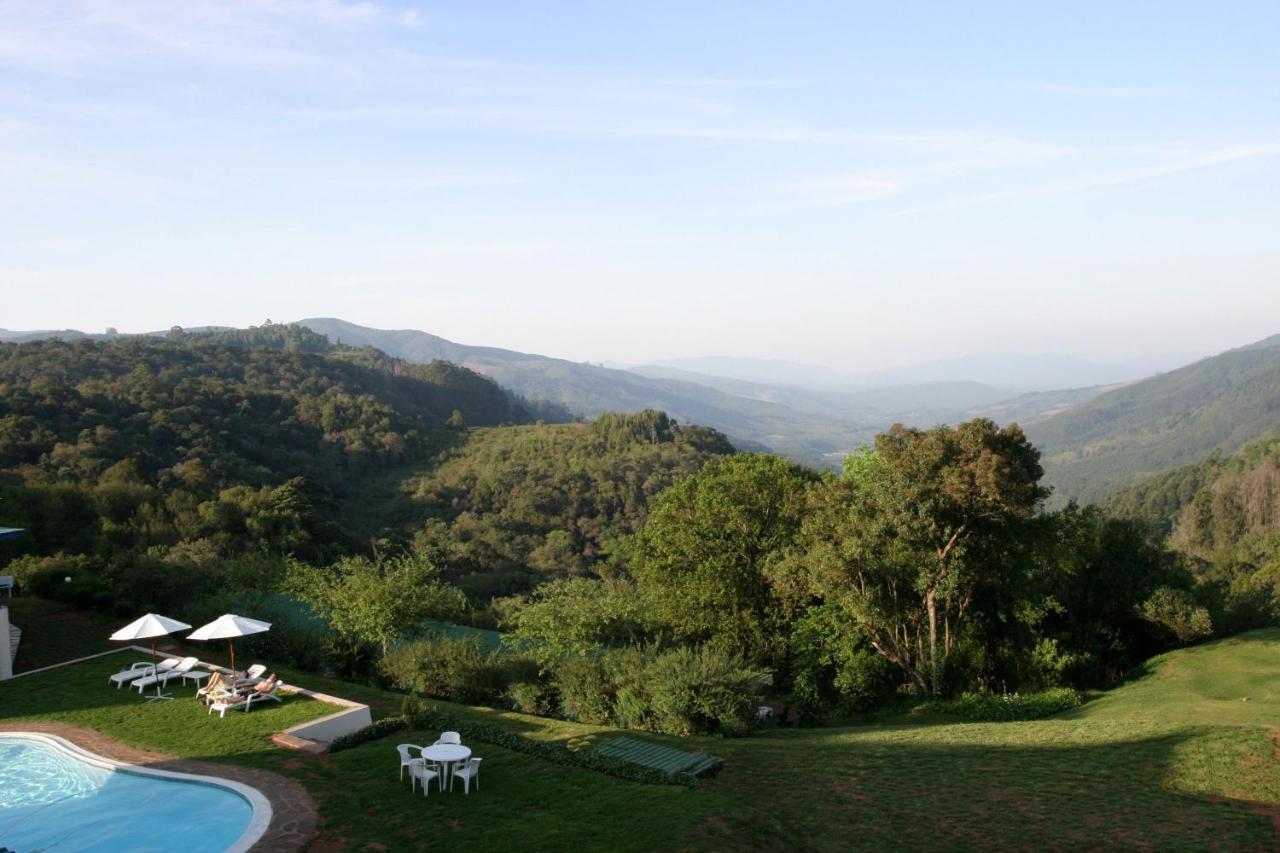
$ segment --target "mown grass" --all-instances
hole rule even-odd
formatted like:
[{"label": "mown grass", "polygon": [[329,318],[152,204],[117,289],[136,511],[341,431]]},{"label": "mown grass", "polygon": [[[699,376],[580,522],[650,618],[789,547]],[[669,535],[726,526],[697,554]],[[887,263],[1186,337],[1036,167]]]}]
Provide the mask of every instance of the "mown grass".
[{"label": "mown grass", "polygon": [[[1271,729],[1279,709],[1280,631],[1265,631],[1172,654],[1151,663],[1149,674],[1077,709],[1047,720],[1002,723],[910,722],[808,730],[773,729],[739,740],[652,738],[720,755],[727,763],[721,775],[695,789],[635,784],[478,744],[484,762],[480,792],[415,795],[397,777],[396,742],[431,742],[436,732],[401,733],[317,760],[273,748],[266,738],[311,703],[298,702],[218,719],[184,711],[185,701],[150,706],[105,686],[105,676],[123,657],[42,674],[0,685],[0,719],[59,719],[85,725],[126,741],[182,755],[253,764],[293,776],[309,787],[321,810],[324,830],[314,849],[359,851],[375,841],[388,849],[553,850],[670,850],[1159,849],[1276,850],[1276,804],[1280,802],[1280,771]],[[614,735],[610,729],[442,704],[451,713],[501,724],[528,736],[588,744]],[[286,672],[285,679],[372,704],[379,713],[396,713],[401,697],[368,687]]]},{"label": "mown grass", "polygon": [[22,638],[15,663],[15,672],[23,672],[111,649],[114,645],[106,639],[114,629],[123,625],[125,620],[113,626],[103,617],[78,611],[71,606],[28,596],[6,597],[0,601],[9,608],[10,622],[22,629]]}]

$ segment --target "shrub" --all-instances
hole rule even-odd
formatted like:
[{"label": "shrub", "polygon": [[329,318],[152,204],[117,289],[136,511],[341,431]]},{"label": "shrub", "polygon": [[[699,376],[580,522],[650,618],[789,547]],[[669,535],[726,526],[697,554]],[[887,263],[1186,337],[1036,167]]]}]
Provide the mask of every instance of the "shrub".
[{"label": "shrub", "polygon": [[504,678],[503,659],[498,655],[485,653],[477,638],[429,637],[399,645],[389,650],[380,661],[381,672],[397,687],[420,695],[474,704],[494,704],[503,693],[508,684]]},{"label": "shrub", "polygon": [[591,724],[607,724],[610,720],[616,688],[603,663],[603,655],[585,655],[565,658],[558,663],[553,671],[552,681],[559,696],[562,711],[568,718]]},{"label": "shrub", "polygon": [[408,723],[404,717],[391,717],[378,720],[370,725],[345,735],[335,738],[329,745],[328,751],[332,753],[348,749],[363,743],[381,738],[387,735],[408,728]]},{"label": "shrub", "polygon": [[711,732],[734,735],[745,733],[751,725],[753,709],[767,680],[767,674],[747,666],[739,656],[726,653],[710,645],[697,648],[679,648],[657,655],[646,670],[651,694],[653,730],[668,734],[685,735],[697,732]]},{"label": "shrub", "polygon": [[917,707],[919,711],[954,714],[973,721],[1013,721],[1041,719],[1081,705],[1083,700],[1080,693],[1070,688],[1059,687],[1032,694],[1019,694],[965,693],[955,700],[927,702]]},{"label": "shrub", "polygon": [[550,687],[537,681],[522,681],[511,684],[507,689],[506,698],[511,707],[523,713],[540,716],[549,716],[553,714],[555,709],[555,693]]},{"label": "shrub", "polygon": [[748,667],[741,658],[708,645],[696,648],[677,648],[662,652],[630,648],[561,660],[553,670],[553,682],[559,693],[562,712],[568,718],[592,724],[609,724],[683,736],[697,732],[739,734],[750,728],[753,709],[767,680],[767,673]]},{"label": "shrub", "polygon": [[1144,620],[1176,638],[1177,642],[1184,645],[1212,634],[1213,629],[1211,617],[1208,610],[1197,603],[1188,591],[1161,585],[1137,610],[1138,615]]}]

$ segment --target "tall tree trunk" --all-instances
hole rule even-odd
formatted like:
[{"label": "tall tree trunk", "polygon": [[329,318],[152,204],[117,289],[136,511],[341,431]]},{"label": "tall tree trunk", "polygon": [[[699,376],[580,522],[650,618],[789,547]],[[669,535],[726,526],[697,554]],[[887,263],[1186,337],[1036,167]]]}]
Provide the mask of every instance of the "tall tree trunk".
[{"label": "tall tree trunk", "polygon": [[931,692],[936,696],[938,692],[939,667],[937,651],[938,627],[936,590],[930,589],[925,592],[925,599],[929,622],[929,653]]}]

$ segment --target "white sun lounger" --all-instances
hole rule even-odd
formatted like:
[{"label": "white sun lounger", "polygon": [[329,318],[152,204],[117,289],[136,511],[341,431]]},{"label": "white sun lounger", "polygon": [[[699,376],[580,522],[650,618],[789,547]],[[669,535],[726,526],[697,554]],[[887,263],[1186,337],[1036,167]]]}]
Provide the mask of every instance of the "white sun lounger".
[{"label": "white sun lounger", "polygon": [[194,657],[186,657],[172,667],[162,669],[154,674],[147,675],[132,682],[131,686],[135,687],[141,692],[158,682],[163,686],[167,686],[168,681],[174,678],[179,678],[193,669],[200,662]]},{"label": "white sun lounger", "polygon": [[254,664],[247,669],[244,677],[237,679],[236,684],[237,688],[255,685],[263,680],[267,670],[266,666],[262,664]]},{"label": "white sun lounger", "polygon": [[[119,690],[124,684],[145,676],[153,675],[153,663],[149,661],[135,662],[131,667],[109,676],[109,683],[114,683]],[[180,662],[178,658],[168,658],[157,664],[161,671],[172,669]]]},{"label": "white sun lounger", "polygon": [[277,694],[283,683],[278,681],[269,693],[260,693],[256,691],[247,696],[238,695],[217,697],[209,705],[209,714],[215,710],[219,711],[220,718],[224,718],[226,710],[243,707],[247,713],[254,704],[259,704],[266,700],[270,700],[278,702],[282,701]]}]

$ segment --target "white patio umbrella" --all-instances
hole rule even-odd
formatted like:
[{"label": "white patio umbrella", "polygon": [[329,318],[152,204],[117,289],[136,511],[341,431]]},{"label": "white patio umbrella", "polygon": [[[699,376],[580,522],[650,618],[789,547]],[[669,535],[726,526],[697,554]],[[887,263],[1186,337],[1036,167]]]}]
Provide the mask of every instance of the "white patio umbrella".
[{"label": "white patio umbrella", "polygon": [[[189,629],[191,625],[166,617],[149,613],[113,633],[109,638],[114,641],[133,642],[140,640],[150,639],[153,659],[152,675],[158,674],[156,640],[160,637],[169,635],[174,632]],[[156,696],[148,697],[148,701],[160,699],[172,699],[170,695],[161,693],[160,679],[156,680]]]},{"label": "white patio umbrella", "polygon": [[213,621],[201,627],[188,635],[187,640],[203,640],[228,639],[230,648],[231,670],[233,680],[239,677],[235,663],[234,638],[265,632],[270,629],[272,624],[232,614],[224,614]]}]

